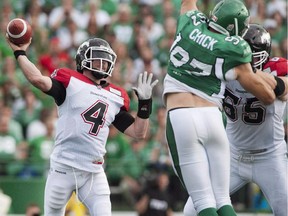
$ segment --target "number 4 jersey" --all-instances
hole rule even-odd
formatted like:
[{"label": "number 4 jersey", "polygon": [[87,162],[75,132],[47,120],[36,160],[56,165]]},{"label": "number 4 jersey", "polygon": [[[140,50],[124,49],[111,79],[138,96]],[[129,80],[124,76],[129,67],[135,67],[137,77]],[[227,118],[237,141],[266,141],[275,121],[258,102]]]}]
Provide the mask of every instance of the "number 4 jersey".
[{"label": "number 4 jersey", "polygon": [[[255,97],[251,94],[245,91],[239,83],[238,81],[231,81],[227,83],[227,87],[225,93],[225,98],[223,102],[223,108],[227,117],[227,123],[226,130],[232,149],[238,151],[245,150],[245,151],[249,150],[266,149],[267,151],[274,151],[284,141],[284,129],[282,120],[286,104],[287,103],[277,99],[270,105],[264,105]],[[288,63],[286,59],[273,57],[263,66],[263,71],[279,76],[287,76],[287,71]]]},{"label": "number 4 jersey", "polygon": [[170,50],[170,60],[168,66],[168,76],[166,76],[167,84],[164,93],[180,91],[182,89],[173,88],[169,83],[176,79],[176,83],[179,82],[193,89],[191,92],[210,101],[216,102],[220,107],[224,92],[226,80],[235,79],[235,77],[232,69],[240,64],[252,62],[251,49],[245,40],[238,36],[228,37],[222,34],[213,32],[208,29],[207,18],[204,14],[198,11],[190,11],[178,17],[178,25],[175,39]]},{"label": "number 4 jersey", "polygon": [[102,169],[103,159],[106,152],[105,147],[109,131],[109,127],[115,119],[115,116],[122,110],[128,111],[130,100],[125,90],[110,84],[97,85],[85,76],[75,71],[68,69],[58,69],[50,76],[55,80],[61,83],[65,87],[66,93],[65,99],[60,105],[58,102],[58,111],[59,117],[56,128],[55,146],[51,156],[51,159],[64,164],[83,170],[91,172],[97,172]]}]

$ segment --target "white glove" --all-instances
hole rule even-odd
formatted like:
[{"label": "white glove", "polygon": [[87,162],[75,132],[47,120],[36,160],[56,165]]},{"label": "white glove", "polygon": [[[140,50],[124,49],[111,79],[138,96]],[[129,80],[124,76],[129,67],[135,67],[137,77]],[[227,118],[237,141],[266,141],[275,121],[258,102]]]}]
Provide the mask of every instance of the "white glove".
[{"label": "white glove", "polygon": [[138,86],[136,87],[132,87],[132,88],[135,92],[138,97],[139,100],[146,100],[151,98],[152,96],[152,91],[154,87],[158,82],[160,80],[156,79],[156,80],[152,82],[152,79],[153,75],[154,74],[150,73],[147,79],[147,76],[148,74],[146,70],[143,75],[143,73],[142,73],[139,75],[138,80]]}]

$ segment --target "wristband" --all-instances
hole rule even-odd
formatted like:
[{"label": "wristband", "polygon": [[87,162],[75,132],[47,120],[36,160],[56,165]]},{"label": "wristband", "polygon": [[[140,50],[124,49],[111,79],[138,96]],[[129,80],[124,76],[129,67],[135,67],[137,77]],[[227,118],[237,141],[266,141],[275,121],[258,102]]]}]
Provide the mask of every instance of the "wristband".
[{"label": "wristband", "polygon": [[274,76],[275,80],[276,80],[277,84],[274,90],[274,92],[276,96],[277,97],[283,94],[285,90],[285,85],[284,81],[280,78],[276,76]]},{"label": "wristband", "polygon": [[26,56],[26,52],[23,50],[16,50],[15,52],[14,50],[14,54],[16,61],[20,55],[22,55]]},{"label": "wristband", "polygon": [[137,116],[140,118],[145,119],[149,118],[150,115],[152,111],[152,98],[144,100],[138,100],[138,109]]}]

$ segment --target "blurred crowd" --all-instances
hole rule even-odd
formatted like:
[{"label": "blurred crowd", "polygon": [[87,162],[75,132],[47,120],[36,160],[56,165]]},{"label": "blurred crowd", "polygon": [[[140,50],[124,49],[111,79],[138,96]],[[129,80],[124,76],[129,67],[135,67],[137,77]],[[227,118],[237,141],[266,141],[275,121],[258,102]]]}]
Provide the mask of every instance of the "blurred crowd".
[{"label": "blurred crowd", "polygon": [[[18,67],[12,53],[5,40],[6,26],[11,19],[18,17],[25,18],[33,27],[33,39],[28,54],[35,64],[40,68],[42,73],[49,75],[57,68],[64,67],[75,69],[74,56],[79,45],[85,40],[92,37],[100,37],[108,41],[118,57],[114,71],[108,81],[127,89],[131,99],[131,114],[137,114],[137,99],[131,89],[134,85],[138,74],[145,71],[152,72],[160,81],[154,92],[154,105],[149,136],[144,140],[133,140],[121,134],[115,128],[111,127],[108,141],[105,167],[109,182],[112,187],[124,189],[127,199],[135,198],[143,188],[143,183],[147,180],[152,169],[165,169],[169,175],[170,185],[169,189],[177,205],[177,200],[183,200],[187,198],[185,193],[179,193],[180,184],[171,169],[165,135],[165,118],[166,112],[161,99],[162,88],[161,84],[165,74],[170,46],[173,42],[180,5],[180,0],[84,0],[80,1],[72,0],[2,0],[0,4],[0,23],[1,27],[0,42],[0,176],[12,176],[25,179],[46,176],[49,165],[49,156],[53,146],[54,129],[57,112],[53,99],[33,87],[28,83]],[[287,58],[287,0],[245,0],[245,4],[249,8],[251,15],[251,22],[261,24],[270,32],[272,39],[272,56],[279,56]],[[207,16],[218,0],[198,0],[198,6]],[[252,208],[252,201],[244,204],[244,208]],[[243,193],[245,197],[251,190]],[[286,118],[286,134],[287,132],[287,116]],[[135,203],[135,199],[127,201]]]}]

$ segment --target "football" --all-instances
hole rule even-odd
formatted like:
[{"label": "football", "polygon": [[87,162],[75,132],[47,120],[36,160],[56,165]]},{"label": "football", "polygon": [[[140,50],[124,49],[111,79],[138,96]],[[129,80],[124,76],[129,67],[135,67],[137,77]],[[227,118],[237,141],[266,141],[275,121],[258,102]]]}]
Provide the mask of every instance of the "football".
[{"label": "football", "polygon": [[10,41],[15,44],[18,45],[28,43],[30,39],[32,36],[32,30],[31,26],[28,22],[24,20],[19,18],[15,18],[10,21],[7,26],[6,32]]}]

